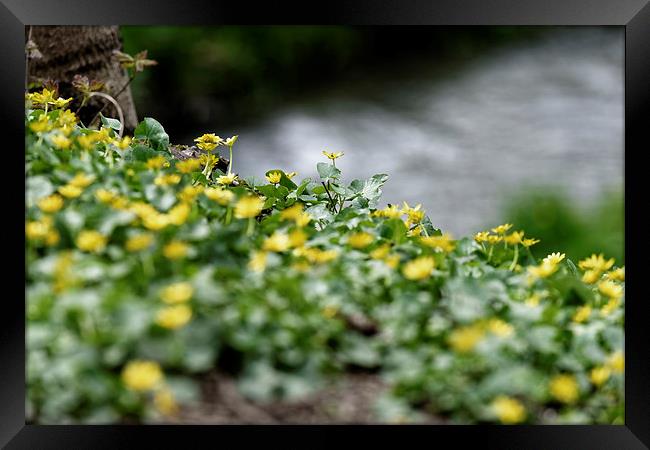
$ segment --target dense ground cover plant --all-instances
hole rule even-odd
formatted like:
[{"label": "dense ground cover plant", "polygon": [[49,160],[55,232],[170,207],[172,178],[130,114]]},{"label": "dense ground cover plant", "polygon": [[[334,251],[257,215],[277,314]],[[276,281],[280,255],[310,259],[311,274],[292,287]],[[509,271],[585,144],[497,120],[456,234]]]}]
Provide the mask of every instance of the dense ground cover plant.
[{"label": "dense ground cover plant", "polygon": [[[183,160],[172,158],[168,136],[159,122],[147,117],[131,136],[119,137],[120,121],[104,118],[100,130],[86,129],[66,107],[67,101],[46,90],[28,95],[26,110],[27,419],[43,423],[139,421],[163,420],[197,399],[196,377],[224,363],[226,353],[243,394],[260,402],[281,398],[299,398],[319,388],[327,380],[350,369],[376,371],[391,385],[390,393],[377,401],[377,421],[417,421],[424,410],[457,423],[623,423],[623,373],[624,269],[602,255],[594,255],[575,264],[557,251],[540,260],[531,253],[538,241],[507,224],[457,240],[435,228],[419,205],[379,205],[385,173],[345,183],[335,161],[344,154],[323,151],[325,161],[317,164],[319,179],[298,181],[297,174],[273,168],[262,181],[236,175],[237,136],[225,139],[208,132],[195,140],[202,156]],[[219,151],[229,157],[226,171],[221,169]]]}]

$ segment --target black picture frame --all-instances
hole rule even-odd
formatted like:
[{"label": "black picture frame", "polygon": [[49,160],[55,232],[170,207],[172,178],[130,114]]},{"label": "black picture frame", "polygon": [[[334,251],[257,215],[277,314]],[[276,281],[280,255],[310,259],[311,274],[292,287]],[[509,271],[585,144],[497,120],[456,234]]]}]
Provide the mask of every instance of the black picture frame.
[{"label": "black picture frame", "polygon": [[24,145],[23,98],[24,76],[24,25],[90,25],[113,24],[128,25],[289,24],[412,25],[607,25],[625,27],[625,253],[629,261],[626,280],[626,323],[625,426],[380,426],[376,427],[306,426],[253,427],[248,426],[46,426],[25,424],[25,311],[20,294],[10,295],[6,292],[25,292],[19,276],[13,274],[14,261],[24,261],[23,219],[13,212],[25,207],[22,197],[14,194],[20,182],[2,176],[7,230],[2,242],[14,244],[5,254],[3,309],[0,315],[0,345],[2,357],[0,384],[0,444],[13,448],[130,448],[138,442],[146,442],[148,447],[197,446],[200,439],[212,446],[222,445],[226,437],[237,437],[239,446],[244,440],[280,438],[280,433],[290,447],[309,446],[316,440],[307,433],[319,432],[318,443],[331,445],[341,442],[341,431],[383,440],[389,437],[413,436],[429,445],[439,444],[441,438],[456,445],[472,443],[491,448],[543,449],[576,448],[603,449],[634,449],[650,447],[650,350],[643,306],[648,301],[641,292],[642,257],[649,244],[642,232],[648,229],[648,220],[643,217],[645,169],[641,158],[647,147],[646,130],[650,122],[650,0],[365,0],[359,1],[331,0],[316,5],[312,3],[190,0],[130,1],[126,0],[92,1],[0,0],[0,87],[4,92],[0,118],[4,139],[15,140],[14,151],[5,146],[5,173],[13,173],[19,181],[24,161],[18,149]]}]

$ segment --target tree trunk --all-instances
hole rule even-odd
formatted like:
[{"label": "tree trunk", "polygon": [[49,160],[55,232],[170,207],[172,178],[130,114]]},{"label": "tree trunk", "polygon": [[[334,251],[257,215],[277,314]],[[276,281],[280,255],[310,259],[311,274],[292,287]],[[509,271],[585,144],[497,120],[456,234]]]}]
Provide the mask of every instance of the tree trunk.
[{"label": "tree trunk", "polygon": [[[59,94],[65,98],[76,97],[72,107],[73,112],[80,104],[80,94],[71,86],[72,78],[77,74],[105,83],[102,91],[112,96],[119,95],[115,97],[123,112],[125,131],[132,132],[137,125],[137,117],[130,86],[118,93],[129,81],[129,76],[112,54],[113,50],[121,50],[121,43],[118,26],[33,26],[25,31],[31,34],[31,38],[43,57],[36,59],[29,59],[28,78],[29,83],[51,79],[59,83]],[[82,122],[87,125],[103,107],[102,113],[108,117],[118,118],[118,114],[114,106],[101,97],[92,97],[86,106],[81,109],[78,114]]]}]

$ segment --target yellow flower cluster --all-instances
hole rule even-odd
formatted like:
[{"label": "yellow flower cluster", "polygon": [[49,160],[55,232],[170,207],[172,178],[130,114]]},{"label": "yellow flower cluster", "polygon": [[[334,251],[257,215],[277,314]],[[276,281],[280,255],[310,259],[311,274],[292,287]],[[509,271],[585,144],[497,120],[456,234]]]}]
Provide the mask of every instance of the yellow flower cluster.
[{"label": "yellow flower cluster", "polygon": [[513,424],[523,422],[526,418],[526,411],[522,403],[516,399],[506,396],[500,396],[495,398],[491,405],[494,413],[503,424]]},{"label": "yellow flower cluster", "polygon": [[440,236],[428,236],[420,237],[420,241],[427,246],[432,248],[437,251],[440,251],[448,253],[454,250],[455,246],[455,242],[451,234],[448,233],[444,233]]},{"label": "yellow flower cluster", "polygon": [[565,254],[556,253],[552,253],[543,259],[542,263],[536,266],[532,266],[528,267],[529,279],[531,282],[539,278],[546,278],[553,274],[557,271],[559,267],[559,263],[564,260]]},{"label": "yellow flower cluster", "polygon": [[121,376],[123,382],[127,388],[137,391],[147,391],[156,388],[163,380],[163,374],[159,364],[153,361],[141,360],[133,360],[126,364],[122,371]]},{"label": "yellow flower cluster", "polygon": [[240,219],[253,218],[258,216],[261,212],[264,204],[264,199],[263,201],[261,197],[249,195],[241,198],[235,205],[234,213],[236,218]]},{"label": "yellow flower cluster", "polygon": [[79,233],[76,242],[78,248],[83,251],[95,253],[99,253],[107,246],[108,238],[99,232],[94,230],[84,230]]},{"label": "yellow flower cluster", "polygon": [[402,270],[404,277],[410,280],[422,280],[429,277],[435,266],[435,259],[431,256],[421,256],[410,261],[405,264]]},{"label": "yellow flower cluster", "polygon": [[348,236],[347,242],[350,247],[357,249],[362,249],[370,245],[374,240],[374,236],[366,232],[357,232]]},{"label": "yellow flower cluster", "polygon": [[474,235],[474,240],[478,243],[487,243],[491,245],[501,242],[511,245],[516,245],[520,244],[527,248],[541,241],[537,239],[529,238],[524,238],[524,231],[515,231],[509,234],[505,234],[512,228],[513,224],[506,223],[493,228],[489,231],[480,231]]},{"label": "yellow flower cluster", "polygon": [[582,280],[586,283],[592,284],[599,280],[602,274],[611,268],[614,264],[615,260],[612,258],[606,261],[603,254],[595,255],[597,254],[593,254],[589,257],[580,261],[578,265],[584,272]]},{"label": "yellow flower cluster", "polygon": [[574,403],[579,398],[579,387],[577,382],[575,376],[567,374],[561,374],[553,377],[550,381],[549,386],[549,390],[552,396],[557,400],[563,403],[570,404]]},{"label": "yellow flower cluster", "polygon": [[28,221],[26,224],[26,238],[32,241],[43,242],[48,246],[56,245],[60,241],[60,236],[58,232],[54,227],[52,218],[49,216],[42,216],[39,221]]},{"label": "yellow flower cluster", "polygon": [[220,188],[206,188],[203,192],[204,195],[211,200],[216,202],[221,205],[224,206],[228,205],[234,197],[234,193],[226,189]]}]

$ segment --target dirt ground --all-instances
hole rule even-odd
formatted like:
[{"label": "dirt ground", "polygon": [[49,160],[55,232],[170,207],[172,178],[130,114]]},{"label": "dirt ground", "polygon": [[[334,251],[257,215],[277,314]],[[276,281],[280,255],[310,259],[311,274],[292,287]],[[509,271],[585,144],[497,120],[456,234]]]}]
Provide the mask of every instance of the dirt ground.
[{"label": "dirt ground", "polygon": [[[377,375],[369,374],[348,374],[333,384],[300,401],[279,401],[268,404],[257,404],[243,397],[238,391],[234,379],[230,376],[215,372],[205,377],[202,383],[202,400],[198,406],[183,409],[172,423],[179,424],[376,424],[380,423],[373,412],[374,402],[387,388]],[[442,423],[433,417],[425,419],[424,423]]]}]

